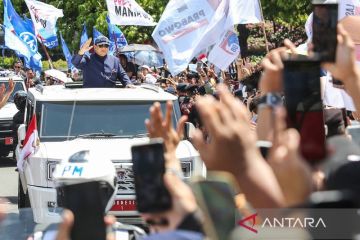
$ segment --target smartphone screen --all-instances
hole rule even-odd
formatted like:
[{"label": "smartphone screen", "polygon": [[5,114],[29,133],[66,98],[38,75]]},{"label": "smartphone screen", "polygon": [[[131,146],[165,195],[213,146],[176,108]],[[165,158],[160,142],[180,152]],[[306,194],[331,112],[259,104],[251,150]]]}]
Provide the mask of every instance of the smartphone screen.
[{"label": "smartphone screen", "polygon": [[199,200],[200,208],[207,214],[204,228],[207,233],[211,239],[224,240],[229,239],[231,233],[236,226],[236,222],[237,216],[236,206],[234,200],[234,192],[230,184],[225,181],[211,180],[204,181],[200,181],[193,184],[194,193]]},{"label": "smartphone screen", "polygon": [[330,62],[335,62],[336,57],[337,37],[338,8],[338,4],[313,4],[313,38],[314,52],[320,57],[321,61]]},{"label": "smartphone screen", "polygon": [[284,77],[285,103],[287,111],[287,121],[288,127],[297,129],[300,133],[301,137],[301,152],[305,159],[314,164],[326,157],[325,136],[325,132],[323,110],[320,87],[320,61],[311,60],[288,60],[284,62]]},{"label": "smartphone screen", "polygon": [[165,171],[165,167],[164,150],[162,141],[151,142],[151,143],[132,147],[132,156],[135,185],[138,212],[147,213],[162,212],[170,209],[172,205],[171,197],[163,182],[163,178]]},{"label": "smartphone screen", "polygon": [[84,239],[91,240],[106,240],[106,228],[104,220],[104,215],[105,207],[101,195],[101,182],[89,182],[87,183],[75,184],[61,187],[57,189],[58,199],[62,199],[58,203],[63,207],[72,211],[74,215],[74,224],[71,231],[71,240],[80,240]]}]

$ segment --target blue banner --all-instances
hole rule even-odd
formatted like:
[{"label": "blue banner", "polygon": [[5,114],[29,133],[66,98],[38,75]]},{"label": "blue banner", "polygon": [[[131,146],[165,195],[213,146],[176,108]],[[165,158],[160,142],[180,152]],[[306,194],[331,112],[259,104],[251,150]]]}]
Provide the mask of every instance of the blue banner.
[{"label": "blue banner", "polygon": [[117,49],[122,47],[128,45],[127,41],[125,37],[125,36],[120,29],[120,28],[115,25],[110,23],[110,20],[108,16],[107,15],[106,21],[107,19],[109,36],[110,43],[110,47],[109,51],[111,55],[112,54],[116,53]]},{"label": "blue banner", "polygon": [[60,32],[60,36],[62,47],[63,53],[66,59],[68,67],[68,69],[73,69],[74,67],[72,63],[71,62],[72,56],[70,52],[64,39],[63,38],[61,33]]},{"label": "blue banner", "polygon": [[80,42],[80,49],[83,45],[88,39],[86,24],[84,22],[83,29]]},{"label": "blue banner", "polygon": [[101,36],[105,36],[94,27],[93,28],[93,41],[95,41],[95,39]]}]

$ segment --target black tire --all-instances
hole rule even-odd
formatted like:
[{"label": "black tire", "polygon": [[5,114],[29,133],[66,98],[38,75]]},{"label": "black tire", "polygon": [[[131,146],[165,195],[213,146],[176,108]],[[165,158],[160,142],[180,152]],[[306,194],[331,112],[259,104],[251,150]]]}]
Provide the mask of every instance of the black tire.
[{"label": "black tire", "polygon": [[29,198],[28,194],[25,194],[23,190],[23,188],[21,184],[20,175],[18,178],[18,209],[25,208],[29,208],[31,207]]}]

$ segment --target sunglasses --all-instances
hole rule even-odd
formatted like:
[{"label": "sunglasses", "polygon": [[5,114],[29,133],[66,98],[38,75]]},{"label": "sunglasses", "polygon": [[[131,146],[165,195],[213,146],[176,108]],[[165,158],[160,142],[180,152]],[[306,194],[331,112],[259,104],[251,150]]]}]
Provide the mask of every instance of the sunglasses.
[{"label": "sunglasses", "polygon": [[109,45],[105,44],[96,45],[100,48],[109,48]]},{"label": "sunglasses", "polygon": [[16,66],[13,68],[22,68],[20,66]]}]

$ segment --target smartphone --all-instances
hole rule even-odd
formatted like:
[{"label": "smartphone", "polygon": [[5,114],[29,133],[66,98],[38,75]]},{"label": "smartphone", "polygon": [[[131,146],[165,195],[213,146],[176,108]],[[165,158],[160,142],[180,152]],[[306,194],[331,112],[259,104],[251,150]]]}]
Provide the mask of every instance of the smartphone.
[{"label": "smartphone", "polygon": [[335,62],[336,58],[337,38],[338,9],[338,3],[322,3],[322,1],[314,0],[313,3],[313,41],[314,51],[315,55],[319,56],[320,60],[324,62]]},{"label": "smartphone", "polygon": [[287,123],[288,127],[297,129],[300,133],[301,138],[300,142],[301,152],[304,158],[311,164],[315,164],[322,160],[326,157],[325,132],[325,127],[320,87],[320,60],[312,60],[305,58],[299,58],[301,59],[285,60],[284,63],[284,78],[285,104],[287,111]]},{"label": "smartphone", "polygon": [[226,173],[218,172],[209,172],[206,180],[202,179],[195,180],[190,184],[201,209],[204,214],[204,229],[208,237],[213,240],[224,240],[229,239],[230,235],[237,225],[236,223],[237,219],[241,219],[239,212],[236,207],[235,200],[236,186],[232,177],[232,176]]},{"label": "smartphone", "polygon": [[169,210],[172,206],[172,199],[163,181],[163,177],[165,172],[165,165],[163,141],[160,139],[153,139],[147,144],[133,146],[131,149],[132,153],[133,169],[135,186],[137,205],[137,210],[141,213],[150,213],[163,212]]},{"label": "smartphone", "polygon": [[71,240],[81,240],[85,239],[90,240],[106,240],[106,228],[104,220],[104,213],[106,205],[102,199],[101,190],[101,182],[90,182],[71,185],[63,186],[57,188],[58,202],[59,206],[63,207],[72,211],[74,215],[74,224],[71,230]]}]

